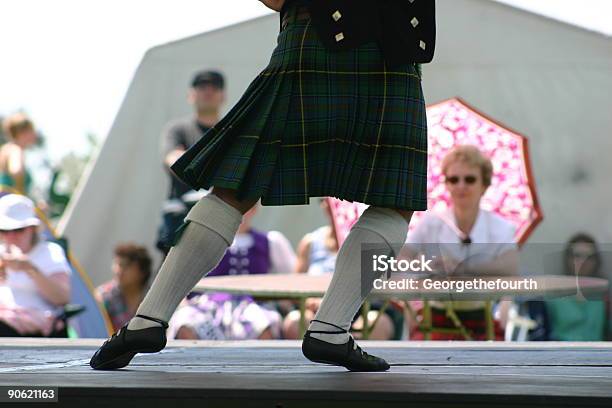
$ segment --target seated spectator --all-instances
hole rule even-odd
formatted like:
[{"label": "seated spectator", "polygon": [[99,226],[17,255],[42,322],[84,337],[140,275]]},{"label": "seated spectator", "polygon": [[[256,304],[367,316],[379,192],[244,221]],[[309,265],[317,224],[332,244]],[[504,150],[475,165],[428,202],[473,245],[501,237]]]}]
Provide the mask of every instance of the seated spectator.
[{"label": "seated spectator", "polygon": [[327,216],[329,221],[328,225],[321,226],[314,231],[307,234],[303,237],[298,246],[298,255],[296,267],[297,273],[307,273],[308,275],[317,276],[334,272],[336,258],[339,248],[335,229],[330,210],[326,200],[322,199],[320,203],[322,209]]},{"label": "seated spectator", "polygon": [[151,272],[152,261],[146,248],[129,243],[116,246],[114,252],[114,257],[112,265],[113,279],[97,288],[96,297],[104,305],[111,319],[115,332],[132,318],[145,295],[148,282]]},{"label": "seated spectator", "polygon": [[[339,248],[331,212],[325,199],[321,199],[321,207],[329,219],[329,224],[321,227],[303,237],[298,246],[298,256],[296,269],[297,273],[305,273],[315,276],[334,273],[336,258]],[[392,307],[381,316],[369,335],[369,339],[378,340],[390,340],[395,338],[396,334],[395,321],[400,320],[399,328],[403,323],[402,315],[395,316],[396,312]],[[292,310],[285,318],[283,322],[283,337],[287,339],[299,339],[299,327],[300,315],[299,310]],[[306,302],[305,320],[307,324],[313,319],[321,303],[322,298],[309,298]],[[363,319],[359,312],[351,328],[359,330],[363,327]],[[376,319],[379,313],[375,310],[369,310],[368,315],[368,320],[371,325]],[[375,303],[371,306],[377,310],[381,304]],[[354,337],[359,338],[361,333],[355,333]]]},{"label": "seated spectator", "polygon": [[[459,274],[478,276],[493,276],[516,275],[518,271],[517,247],[514,240],[515,230],[513,225],[501,217],[480,207],[480,200],[491,183],[493,167],[491,161],[474,146],[462,145],[453,149],[443,160],[441,168],[451,200],[451,207],[444,211],[427,211],[413,230],[407,235],[407,246],[413,253],[426,253],[433,249],[437,251],[435,260],[436,268],[452,275]],[[431,301],[432,309],[432,323],[434,327],[455,328],[454,322],[446,315],[445,309],[448,305],[453,308],[464,326],[471,332],[473,340],[484,340],[486,336],[484,303],[480,301],[461,301],[445,302]],[[448,334],[433,332],[431,338],[435,340],[465,340],[461,334]],[[420,340],[425,337],[418,329],[418,322],[410,321],[411,339]],[[503,330],[496,320],[494,329],[496,339],[503,340]],[[421,302],[411,302],[413,307],[419,308]],[[422,308],[417,313],[422,314]]]},{"label": "seated spectator", "polygon": [[[544,302],[550,328],[549,339],[555,341],[605,341],[610,331],[609,299],[586,299],[578,289],[577,295],[569,297],[549,299]],[[594,277],[607,278],[601,267],[601,256],[594,238],[588,234],[580,233],[575,235],[569,240],[564,253],[565,274],[581,277]]]},{"label": "seated spectator", "polygon": [[[188,297],[170,319],[168,337],[180,339],[233,340],[264,339],[280,338],[281,315],[278,310],[279,305],[272,302],[256,302],[249,296],[236,296],[224,293],[207,293]],[[284,235],[277,231],[261,232],[251,228],[251,221],[257,210],[255,205],[244,217],[234,241],[217,267],[210,272],[209,276],[237,275],[248,274],[289,273],[295,269],[295,254],[289,242]]]},{"label": "seated spectator", "polygon": [[20,194],[29,195],[31,191],[32,179],[30,174],[25,164],[25,150],[36,143],[37,137],[34,126],[31,120],[23,114],[19,113],[5,118],[3,122],[3,129],[8,138],[7,142],[0,147],[0,185],[11,187],[18,191]]},{"label": "seated spectator", "polygon": [[62,248],[57,244],[40,240],[37,227],[42,223],[36,216],[34,206],[31,200],[24,196],[13,194],[0,197],[0,337],[66,337],[66,329],[61,322],[56,325],[56,316],[60,314],[63,306],[69,302],[70,294],[70,279],[71,269]]}]

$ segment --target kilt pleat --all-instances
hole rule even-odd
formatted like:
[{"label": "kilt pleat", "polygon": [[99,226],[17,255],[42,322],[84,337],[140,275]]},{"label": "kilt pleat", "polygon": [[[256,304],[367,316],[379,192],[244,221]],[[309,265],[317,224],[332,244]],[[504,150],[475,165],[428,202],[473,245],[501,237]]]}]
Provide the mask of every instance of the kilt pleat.
[{"label": "kilt pleat", "polygon": [[236,105],[208,132],[172,166],[173,172],[194,188],[224,187],[236,190],[238,198],[247,199],[261,198],[263,205],[307,204],[310,197],[330,196],[390,208],[417,210],[426,210],[427,132],[425,109],[418,68],[414,63],[388,71],[377,43],[370,43],[349,51],[329,51],[324,48],[308,20],[291,22],[280,34],[269,64],[252,82]]}]

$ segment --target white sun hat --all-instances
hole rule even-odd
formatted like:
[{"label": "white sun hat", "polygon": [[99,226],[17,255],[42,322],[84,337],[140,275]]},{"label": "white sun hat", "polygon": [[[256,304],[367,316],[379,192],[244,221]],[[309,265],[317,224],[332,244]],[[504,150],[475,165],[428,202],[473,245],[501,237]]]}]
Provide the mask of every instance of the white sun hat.
[{"label": "white sun hat", "polygon": [[9,194],[0,198],[0,230],[12,230],[24,228],[30,226],[37,226],[41,223],[35,212],[34,204],[30,199],[24,196],[16,194]]}]

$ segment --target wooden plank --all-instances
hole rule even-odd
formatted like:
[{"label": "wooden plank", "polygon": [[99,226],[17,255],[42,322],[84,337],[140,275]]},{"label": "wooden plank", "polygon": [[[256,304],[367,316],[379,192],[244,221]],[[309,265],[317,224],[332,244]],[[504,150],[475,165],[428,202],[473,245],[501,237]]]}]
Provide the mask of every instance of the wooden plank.
[{"label": "wooden plank", "polygon": [[[485,343],[473,342],[471,347],[456,347],[452,343],[444,342],[444,346],[428,347],[422,344],[413,347],[410,342],[402,342],[403,347],[387,347],[387,342],[360,342],[367,351],[385,358],[392,364],[431,366],[435,365],[524,366],[612,366],[612,347],[586,347],[576,348],[557,346],[549,346],[545,343],[538,347],[513,347],[503,343]],[[171,342],[163,352],[155,355],[140,355],[136,359],[147,358],[165,364],[188,364],[196,360],[201,365],[264,364],[302,364],[308,362],[301,354],[299,341],[257,342],[205,342]],[[0,346],[0,361],[4,362],[3,368],[22,365],[52,364],[90,358],[96,348],[89,346],[72,347],[68,345],[56,345],[50,348],[40,344],[30,347]]]},{"label": "wooden plank", "polygon": [[612,347],[600,343],[571,348],[566,344],[547,344],[513,347],[509,344],[471,342],[457,347],[452,344],[413,343],[363,342],[367,350],[386,358],[394,365],[387,373],[350,373],[341,368],[310,363],[301,354],[298,341],[250,342],[173,342],[161,353],[137,356],[128,368],[110,372],[90,370],[88,361],[95,348],[91,341],[70,342],[45,339],[30,342],[28,346],[19,346],[13,342],[8,345],[0,345],[0,385],[43,385],[60,387],[62,402],[95,406],[95,401],[115,402],[122,406],[127,398],[152,407],[178,403],[207,402],[207,406],[303,406],[304,401],[314,402],[334,401],[334,406],[378,406],[382,402],[389,406],[399,406],[409,400],[413,406],[441,407],[454,406],[601,406],[612,397]]},{"label": "wooden plank", "polygon": [[241,371],[227,372],[218,368],[202,371],[194,371],[189,369],[173,370],[163,367],[138,366],[131,369],[108,372],[75,371],[68,373],[50,372],[46,374],[38,373],[13,373],[10,381],[2,380],[3,385],[38,385],[57,386],[62,388],[135,389],[144,391],[158,389],[184,389],[206,391],[212,395],[220,391],[233,392],[287,392],[302,393],[306,390],[312,393],[355,393],[359,394],[376,393],[409,397],[416,394],[442,395],[515,396],[595,397],[612,398],[612,382],[609,371],[597,373],[592,371],[587,375],[553,375],[545,372],[532,374],[506,371],[498,369],[484,370],[475,367],[470,370],[453,370],[449,368],[429,371],[423,370],[392,371],[387,373],[350,373],[334,367],[292,370],[290,366],[279,372],[276,367],[253,372]]},{"label": "wooden plank", "polygon": [[[541,349],[552,350],[575,349],[606,349],[612,351],[612,342],[506,342],[500,341],[496,342],[480,341],[360,341],[360,344],[373,345],[386,348],[442,348],[465,349]],[[192,347],[227,347],[264,348],[277,347],[281,348],[299,346],[300,342],[296,340],[226,340],[222,341],[212,340],[168,340],[168,347]],[[9,347],[26,348],[39,346],[47,348],[60,347],[78,348],[83,347],[98,347],[107,339],[68,339],[36,338],[0,338],[0,348]]]}]

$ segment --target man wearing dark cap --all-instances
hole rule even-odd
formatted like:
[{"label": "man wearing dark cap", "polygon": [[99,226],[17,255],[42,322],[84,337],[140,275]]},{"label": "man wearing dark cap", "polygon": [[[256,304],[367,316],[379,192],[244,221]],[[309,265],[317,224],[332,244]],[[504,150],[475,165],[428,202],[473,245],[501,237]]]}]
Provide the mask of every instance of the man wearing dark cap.
[{"label": "man wearing dark cap", "polygon": [[164,167],[170,176],[170,186],[168,196],[162,207],[162,224],[159,230],[157,247],[166,255],[172,245],[176,230],[183,222],[184,218],[191,207],[203,194],[193,190],[174,175],[170,170],[170,166],[190,147],[194,144],[212,127],[220,120],[220,109],[225,100],[225,83],[223,75],[216,71],[209,70],[198,72],[193,78],[187,101],[194,107],[195,115],[171,121],[165,128],[162,134],[162,154],[164,158]]}]

